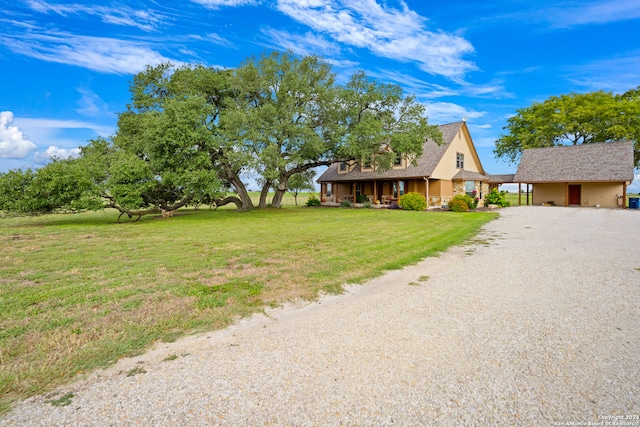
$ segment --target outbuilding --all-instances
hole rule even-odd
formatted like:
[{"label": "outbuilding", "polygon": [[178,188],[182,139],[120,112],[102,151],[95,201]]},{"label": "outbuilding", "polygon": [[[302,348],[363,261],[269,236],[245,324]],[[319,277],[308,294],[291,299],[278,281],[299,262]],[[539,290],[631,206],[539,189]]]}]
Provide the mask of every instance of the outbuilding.
[{"label": "outbuilding", "polygon": [[525,149],[513,181],[520,184],[532,184],[532,201],[534,205],[583,206],[626,207],[626,188],[634,180],[634,149],[632,141],[619,141],[617,142],[595,143],[578,145]]}]

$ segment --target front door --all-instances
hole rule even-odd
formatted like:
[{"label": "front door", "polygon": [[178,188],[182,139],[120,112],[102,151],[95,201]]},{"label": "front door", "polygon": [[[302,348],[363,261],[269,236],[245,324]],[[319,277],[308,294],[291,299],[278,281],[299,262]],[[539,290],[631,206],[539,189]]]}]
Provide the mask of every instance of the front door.
[{"label": "front door", "polygon": [[581,185],[569,185],[569,205],[581,205]]}]

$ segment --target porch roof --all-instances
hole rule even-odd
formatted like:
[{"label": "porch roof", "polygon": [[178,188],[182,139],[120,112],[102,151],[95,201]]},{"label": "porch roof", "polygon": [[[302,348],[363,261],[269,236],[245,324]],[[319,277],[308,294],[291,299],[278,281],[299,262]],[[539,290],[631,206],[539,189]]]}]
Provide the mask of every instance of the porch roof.
[{"label": "porch roof", "polygon": [[453,181],[489,181],[489,178],[486,176],[477,172],[470,171],[462,169],[453,177]]},{"label": "porch roof", "polygon": [[515,174],[498,174],[496,175],[488,175],[489,183],[492,184],[514,183],[514,180]]}]

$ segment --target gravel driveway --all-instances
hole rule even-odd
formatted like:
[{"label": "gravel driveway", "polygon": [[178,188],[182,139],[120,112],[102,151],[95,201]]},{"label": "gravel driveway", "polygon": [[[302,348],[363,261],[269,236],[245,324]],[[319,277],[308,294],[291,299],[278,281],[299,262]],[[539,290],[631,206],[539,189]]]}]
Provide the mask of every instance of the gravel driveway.
[{"label": "gravel driveway", "polygon": [[117,366],[61,389],[58,398],[68,392],[75,394],[69,406],[53,406],[43,397],[28,399],[1,420],[1,426],[111,425],[173,426],[246,425],[595,425],[611,421],[640,426],[640,240],[640,211],[580,208],[516,207],[502,210],[500,219],[489,223],[472,244],[461,246],[400,271],[394,271],[363,286],[351,286],[344,295],[327,297],[315,303],[273,310],[266,316],[255,316],[226,330],[165,344],[142,356],[121,361]]}]

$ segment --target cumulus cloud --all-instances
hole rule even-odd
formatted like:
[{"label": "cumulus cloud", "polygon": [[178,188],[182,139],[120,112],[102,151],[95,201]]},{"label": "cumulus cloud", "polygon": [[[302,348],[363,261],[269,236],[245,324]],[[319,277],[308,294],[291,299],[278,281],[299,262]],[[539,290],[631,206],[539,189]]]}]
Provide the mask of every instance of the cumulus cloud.
[{"label": "cumulus cloud", "polygon": [[48,163],[51,159],[62,159],[75,158],[80,155],[80,148],[67,149],[54,146],[50,146],[44,151],[36,151],[33,157],[35,162],[40,164],[44,164]]},{"label": "cumulus cloud", "polygon": [[[121,74],[133,74],[141,71],[148,65],[154,65],[171,60],[153,50],[151,46],[143,42],[135,42],[102,37],[82,36],[66,33],[54,33],[48,34],[28,33],[23,35],[0,37],[0,44],[4,45],[16,53],[46,61],[79,66],[99,72]],[[180,61],[170,61],[177,65],[181,65]]]},{"label": "cumulus cloud", "polygon": [[278,0],[277,7],[281,12],[319,32],[324,33],[338,42],[352,46],[367,49],[378,56],[409,62],[416,62],[419,68],[431,74],[444,76],[454,80],[461,80],[467,72],[476,68],[472,62],[463,59],[464,55],[474,52],[472,45],[464,38],[437,30],[429,30],[426,25],[426,19],[408,8],[404,2],[401,10],[381,5],[375,0]]},{"label": "cumulus cloud", "polygon": [[0,112],[0,158],[9,159],[17,159],[26,157],[28,153],[29,153],[37,148],[35,144],[29,140],[18,127],[13,125],[13,113],[10,111]]}]

